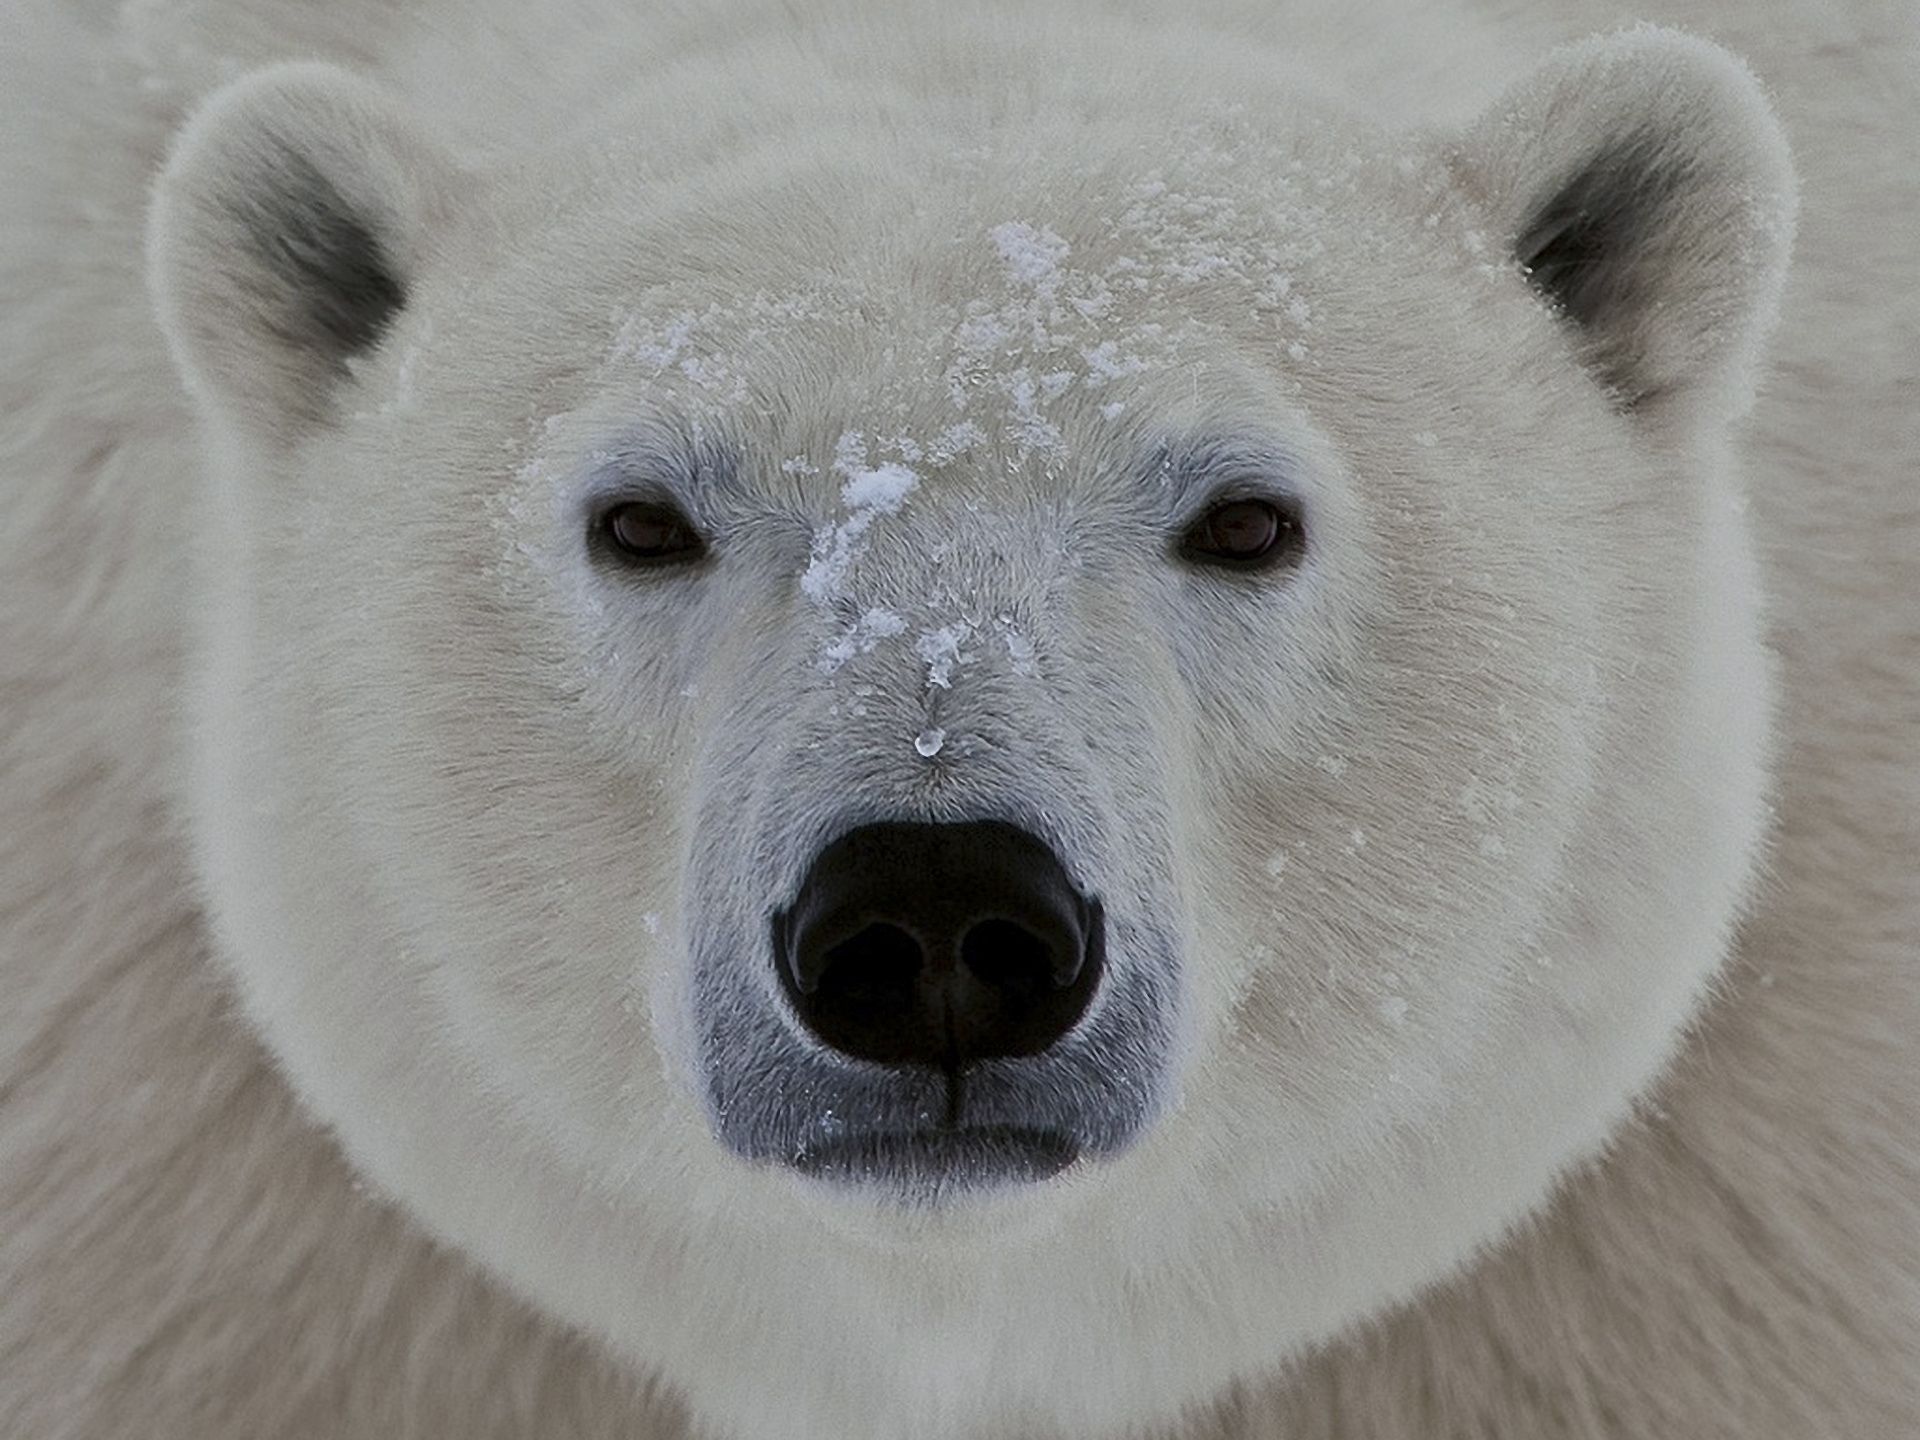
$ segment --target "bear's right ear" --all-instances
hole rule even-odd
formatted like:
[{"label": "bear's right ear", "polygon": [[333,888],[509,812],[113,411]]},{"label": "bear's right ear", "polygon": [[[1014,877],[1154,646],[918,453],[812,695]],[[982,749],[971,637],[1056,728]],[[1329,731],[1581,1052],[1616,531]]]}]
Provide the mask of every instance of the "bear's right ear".
[{"label": "bear's right ear", "polygon": [[1488,210],[1506,252],[1567,327],[1581,360],[1608,389],[1619,409],[1647,418],[1673,411],[1727,415],[1751,401],[1754,361],[1776,315],[1794,227],[1797,191],[1784,135],[1758,83],[1738,60],[1712,44],[1681,33],[1647,26],[1560,49],[1467,132],[1451,156],[1457,176]]},{"label": "bear's right ear", "polygon": [[213,95],[185,127],[156,186],[148,227],[149,285],[160,322],[190,393],[224,420],[259,439],[286,439],[330,416],[352,358],[375,347],[405,305],[428,239],[454,208],[461,186],[457,167],[382,90],[341,70],[321,63],[276,66],[237,81]]}]

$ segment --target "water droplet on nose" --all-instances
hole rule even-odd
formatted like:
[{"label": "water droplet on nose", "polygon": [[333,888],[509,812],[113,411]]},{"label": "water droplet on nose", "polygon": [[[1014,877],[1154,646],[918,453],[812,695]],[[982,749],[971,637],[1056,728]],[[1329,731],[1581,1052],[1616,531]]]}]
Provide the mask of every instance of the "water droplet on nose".
[{"label": "water droplet on nose", "polygon": [[942,728],[935,727],[923,730],[914,740],[914,748],[919,755],[926,758],[931,758],[939,753],[944,744],[946,733]]}]

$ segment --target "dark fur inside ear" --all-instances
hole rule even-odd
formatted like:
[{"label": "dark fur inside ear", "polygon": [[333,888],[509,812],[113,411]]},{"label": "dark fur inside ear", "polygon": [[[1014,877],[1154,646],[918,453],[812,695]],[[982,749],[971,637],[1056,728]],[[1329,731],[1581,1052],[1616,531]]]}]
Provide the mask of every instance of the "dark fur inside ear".
[{"label": "dark fur inside ear", "polygon": [[406,288],[386,247],[369,218],[354,209],[333,182],[300,152],[279,145],[270,161],[272,180],[236,196],[236,214],[270,288],[259,296],[276,337],[325,361],[337,373],[344,373],[346,359],[373,348],[406,302]]},{"label": "dark fur inside ear", "polygon": [[1537,201],[1513,242],[1513,252],[1532,285],[1578,330],[1589,363],[1628,409],[1650,398],[1638,348],[1636,318],[1656,304],[1670,240],[1679,229],[1674,217],[1694,181],[1687,154],[1661,145],[1657,136],[1643,133],[1618,141],[1592,156]]},{"label": "dark fur inside ear", "polygon": [[1678,188],[1678,166],[1660,166],[1645,139],[1595,156],[1551,191],[1513,242],[1516,255],[1532,283],[1578,325],[1592,326],[1613,301],[1630,298],[1619,293],[1632,288],[1635,255],[1659,229],[1659,212],[1667,208]]}]

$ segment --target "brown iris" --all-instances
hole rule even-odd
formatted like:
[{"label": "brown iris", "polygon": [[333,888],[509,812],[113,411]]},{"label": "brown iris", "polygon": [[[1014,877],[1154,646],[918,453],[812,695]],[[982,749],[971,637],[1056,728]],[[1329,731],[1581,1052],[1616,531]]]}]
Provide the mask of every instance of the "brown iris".
[{"label": "brown iris", "polygon": [[642,563],[660,563],[690,560],[704,553],[704,543],[687,518],[672,506],[648,502],[627,502],[613,507],[603,518],[602,527],[613,548],[625,559]]},{"label": "brown iris", "polygon": [[1300,527],[1296,511],[1267,499],[1243,497],[1214,505],[1187,531],[1181,546],[1188,557],[1202,562],[1241,567],[1262,566],[1292,557],[1299,547]]}]

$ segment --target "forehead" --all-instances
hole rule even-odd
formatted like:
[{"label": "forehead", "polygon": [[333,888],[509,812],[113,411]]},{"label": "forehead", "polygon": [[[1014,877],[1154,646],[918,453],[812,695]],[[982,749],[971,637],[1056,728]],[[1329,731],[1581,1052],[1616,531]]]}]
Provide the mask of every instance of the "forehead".
[{"label": "forehead", "polygon": [[[539,252],[565,258],[545,273],[546,286],[586,286],[608,301],[667,318],[674,305],[709,307],[731,290],[827,301],[820,319],[850,313],[897,336],[923,327],[931,310],[999,302],[1007,287],[1033,287],[1091,319],[1152,305],[1172,309],[1221,287],[1278,299],[1385,238],[1382,223],[1417,206],[1444,169],[1422,141],[1362,127],[1347,117],[1296,115],[1225,103],[1197,117],[1168,118],[1160,128],[1053,121],[994,135],[836,132],[827,137],[781,136],[693,167],[662,169],[645,147],[615,146],[590,158],[562,156],[517,178],[510,232],[545,231]],[[561,185],[551,177],[575,163],[584,169]],[[765,316],[743,311],[736,319],[748,326]]]},{"label": "forehead", "polygon": [[1156,136],[1033,133],[992,145],[918,141],[886,148],[856,163],[842,150],[748,155],[693,185],[595,183],[588,203],[561,208],[545,251],[570,261],[524,283],[556,297],[546,324],[557,371],[542,388],[589,432],[617,435],[643,415],[668,416],[693,432],[766,439],[799,466],[840,464],[848,434],[897,459],[991,453],[1023,468],[1049,468],[1102,434],[1115,450],[1148,454],[1164,434],[1237,431],[1295,408],[1361,305],[1377,306],[1383,272],[1419,267],[1414,251],[1439,233],[1421,215],[1445,201],[1439,161],[1393,139],[1346,128],[1283,140],[1270,118],[1226,111]]}]

